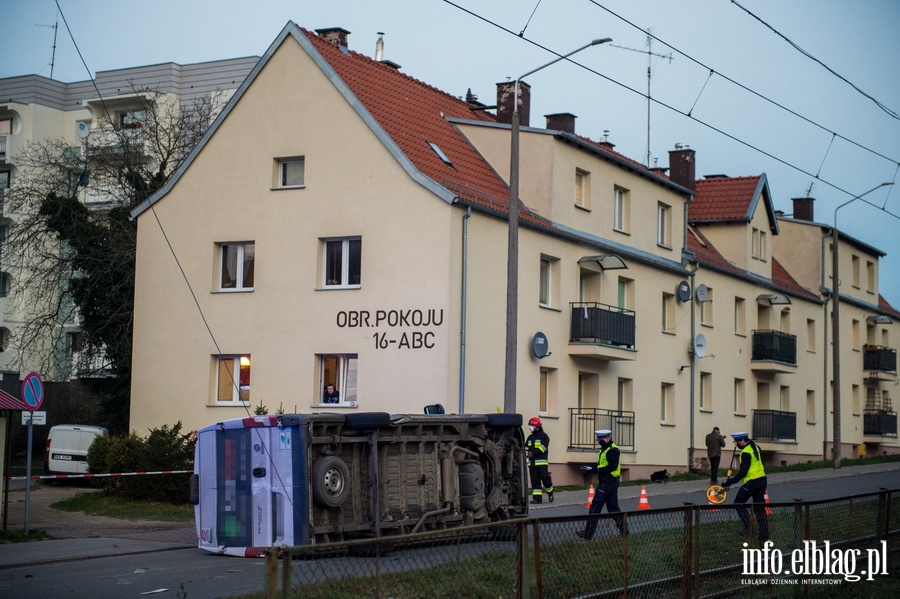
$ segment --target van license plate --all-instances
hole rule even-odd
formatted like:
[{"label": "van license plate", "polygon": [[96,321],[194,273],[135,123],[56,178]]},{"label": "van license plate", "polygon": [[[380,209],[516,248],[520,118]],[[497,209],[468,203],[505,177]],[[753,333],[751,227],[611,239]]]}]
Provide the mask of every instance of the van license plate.
[{"label": "van license plate", "polygon": [[62,460],[66,460],[70,461],[72,460],[72,456],[71,455],[63,454],[52,454],[51,457],[53,459]]}]

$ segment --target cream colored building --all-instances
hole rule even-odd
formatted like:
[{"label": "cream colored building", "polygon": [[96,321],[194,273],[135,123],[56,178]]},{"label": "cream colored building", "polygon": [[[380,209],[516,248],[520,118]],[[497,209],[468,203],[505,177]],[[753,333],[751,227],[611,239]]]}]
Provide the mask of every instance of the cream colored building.
[{"label": "cream colored building", "polygon": [[[503,409],[511,83],[499,84],[496,108],[454,97],[403,74],[395,63],[371,59],[348,48],[349,32],[337,28],[310,33],[289,22],[235,94],[191,157],[161,191],[133,212],[138,228],[131,428],[139,432],[181,420],[188,429],[266,409],[270,412],[349,411],[418,412],[438,402],[449,412],[495,412]],[[528,86],[519,93],[522,120],[518,301],[517,412],[541,416],[551,440],[550,460],[557,485],[582,480],[577,466],[596,460],[593,429],[610,427],[622,451],[626,478],[644,477],[655,469],[683,470],[705,457],[703,438],[714,425],[726,432],[752,431],[772,462],[821,459],[828,436],[825,411],[826,297],[819,281],[789,274],[791,263],[777,260],[782,226],[764,175],[750,187],[726,178],[725,193],[694,177],[694,150],[679,148],[670,153],[670,172],[648,168],[614,151],[612,144],[578,136],[570,113],[548,115],[546,128],[530,126]],[[870,440],[860,431],[851,433],[849,413],[843,438],[846,452]],[[860,313],[895,317],[893,309],[870,301],[859,304]],[[897,450],[896,434],[871,439],[881,451]],[[335,384],[338,403],[326,403],[324,385]],[[809,236],[821,248],[821,229]],[[739,204],[726,201],[737,187]]]}]

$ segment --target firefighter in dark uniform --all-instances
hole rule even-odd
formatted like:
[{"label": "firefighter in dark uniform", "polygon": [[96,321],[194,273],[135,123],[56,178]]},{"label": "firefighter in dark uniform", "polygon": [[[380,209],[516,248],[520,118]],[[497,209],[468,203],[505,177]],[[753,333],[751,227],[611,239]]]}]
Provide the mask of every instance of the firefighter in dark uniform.
[{"label": "firefighter in dark uniform", "polygon": [[[760,449],[749,437],[748,432],[732,433],[735,443],[740,450],[740,463],[738,472],[726,480],[722,486],[726,488],[739,482],[743,483],[733,503],[738,504],[745,503],[752,498],[754,505],[754,511],[759,529],[758,533],[759,542],[763,543],[769,539],[768,521],[765,506],[765,494],[767,487],[767,479],[761,457]],[[740,535],[745,536],[749,535],[750,525],[749,509],[741,508],[738,513],[743,525]]]},{"label": "firefighter in dark uniform", "polygon": [[[598,484],[588,514],[600,513],[605,505],[608,513],[617,514],[621,512],[618,502],[618,490],[620,483],[621,468],[620,463],[620,449],[611,441],[611,431],[607,429],[595,430],[595,435],[600,448],[596,469],[584,465],[582,469],[589,471],[596,470],[598,474]],[[576,531],[577,536],[586,540],[592,539],[597,526],[597,519],[590,519],[587,523],[585,530]],[[614,519],[620,535],[624,533],[623,520],[622,516],[615,516]]]},{"label": "firefighter in dark uniform", "polygon": [[554,502],[553,486],[549,470],[549,436],[543,431],[541,419],[534,417],[529,420],[530,434],[525,443],[525,447],[529,462],[529,471],[532,490],[532,503],[542,503],[543,492],[545,488],[550,502]]}]

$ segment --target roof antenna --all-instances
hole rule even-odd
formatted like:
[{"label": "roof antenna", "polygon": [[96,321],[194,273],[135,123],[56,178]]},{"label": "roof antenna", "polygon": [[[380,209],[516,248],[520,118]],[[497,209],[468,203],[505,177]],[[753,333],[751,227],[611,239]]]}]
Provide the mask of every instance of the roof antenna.
[{"label": "roof antenna", "polygon": [[811,193],[812,189],[814,186],[815,182],[813,181],[812,180],[808,189],[807,188],[806,196],[807,198],[811,197]]},{"label": "roof antenna", "polygon": [[56,22],[52,25],[35,24],[35,26],[46,27],[54,29],[54,36],[52,50],[52,55],[50,64],[51,68],[50,75],[50,79],[53,79],[53,76],[55,61],[56,46],[58,29],[58,13]]}]

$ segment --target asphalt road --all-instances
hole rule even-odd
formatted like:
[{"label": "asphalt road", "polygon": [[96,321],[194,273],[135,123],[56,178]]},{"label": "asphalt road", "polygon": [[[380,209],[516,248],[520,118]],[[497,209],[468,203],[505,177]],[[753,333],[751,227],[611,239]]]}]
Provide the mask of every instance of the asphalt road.
[{"label": "asphalt road", "polygon": [[[132,523],[59,512],[48,507],[51,496],[82,491],[77,489],[48,491],[42,489],[32,493],[34,499],[32,527],[48,530],[56,540],[0,546],[0,597],[7,599],[28,599],[38,597],[61,597],[111,599],[150,597],[203,599],[231,597],[262,592],[265,579],[264,560],[218,556],[198,550],[192,524]],[[770,476],[770,501],[775,504],[800,499],[811,501],[874,492],[883,488],[900,489],[900,464],[847,468],[840,471],[814,471]],[[648,501],[652,509],[680,507],[687,503],[705,503],[706,481],[646,485]],[[538,518],[584,515],[586,498],[584,491],[559,492],[553,505],[546,503],[531,510],[531,515]],[[620,505],[626,510],[636,509],[641,487],[627,486],[620,490]],[[10,527],[18,526],[10,509]],[[94,536],[73,538],[72,534]]]}]

